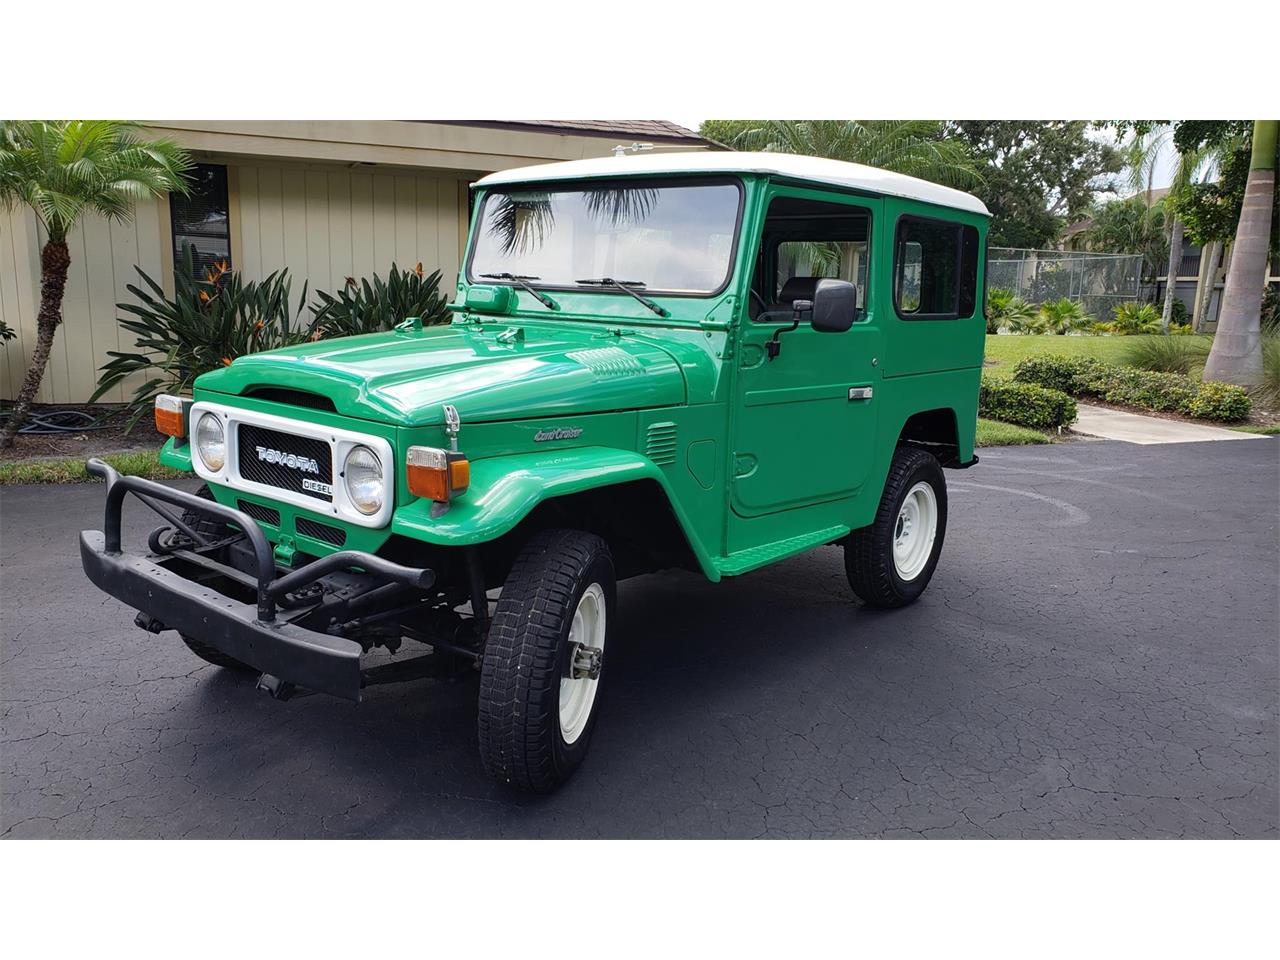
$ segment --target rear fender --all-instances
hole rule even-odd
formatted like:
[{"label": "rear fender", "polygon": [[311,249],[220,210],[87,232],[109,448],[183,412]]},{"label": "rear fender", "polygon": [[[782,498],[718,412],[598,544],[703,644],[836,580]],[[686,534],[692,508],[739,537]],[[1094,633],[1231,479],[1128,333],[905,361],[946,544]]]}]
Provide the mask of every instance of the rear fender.
[{"label": "rear fender", "polygon": [[648,459],[637,452],[605,447],[584,447],[545,453],[521,454],[473,461],[468,491],[444,510],[429,501],[417,500],[394,511],[391,523],[391,533],[428,543],[444,546],[466,546],[493,541],[510,532],[541,503],[554,498],[639,480],[652,480],[660,486],[703,572],[714,581],[720,577],[709,555],[671,491],[663,472]]}]

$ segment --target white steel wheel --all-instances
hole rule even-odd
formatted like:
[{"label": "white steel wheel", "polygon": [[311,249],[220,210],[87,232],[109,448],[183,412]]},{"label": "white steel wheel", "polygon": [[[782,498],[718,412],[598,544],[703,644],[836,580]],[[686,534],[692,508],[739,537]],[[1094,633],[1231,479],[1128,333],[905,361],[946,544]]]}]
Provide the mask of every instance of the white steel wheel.
[{"label": "white steel wheel", "polygon": [[607,608],[604,592],[600,584],[593,582],[584,591],[574,612],[567,640],[571,651],[568,668],[560,680],[559,699],[559,727],[564,742],[571,745],[580,737],[588,724],[599,684],[599,669],[594,670],[594,677],[577,665],[583,658],[574,654],[581,650],[593,651],[597,658],[605,645]]},{"label": "white steel wheel", "polygon": [[922,571],[931,557],[938,524],[938,509],[936,496],[931,484],[921,481],[910,488],[900,508],[893,532],[893,562],[898,576],[904,581],[914,580]]}]

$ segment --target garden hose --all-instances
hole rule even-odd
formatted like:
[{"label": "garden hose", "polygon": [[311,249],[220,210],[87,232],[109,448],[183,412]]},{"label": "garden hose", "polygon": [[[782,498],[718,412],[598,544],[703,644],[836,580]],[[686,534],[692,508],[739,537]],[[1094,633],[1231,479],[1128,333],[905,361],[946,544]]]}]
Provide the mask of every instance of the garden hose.
[{"label": "garden hose", "polygon": [[[21,435],[47,435],[85,432],[103,429],[110,414],[96,417],[86,411],[73,409],[28,412],[27,421],[17,432]],[[7,404],[0,414],[0,420],[7,419],[12,407]]]}]

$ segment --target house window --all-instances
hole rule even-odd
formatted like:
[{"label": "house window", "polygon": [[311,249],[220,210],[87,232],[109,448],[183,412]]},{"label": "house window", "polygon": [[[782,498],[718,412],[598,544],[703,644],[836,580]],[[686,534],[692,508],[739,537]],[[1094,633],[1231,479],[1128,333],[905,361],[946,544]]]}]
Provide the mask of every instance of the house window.
[{"label": "house window", "polygon": [[977,297],[978,234],[974,227],[946,221],[909,217],[902,217],[898,224],[894,269],[894,299],[898,314],[905,319],[953,319],[973,316]]},{"label": "house window", "polygon": [[189,195],[170,194],[170,207],[174,262],[177,269],[182,269],[184,261],[183,244],[190,244],[193,249],[194,268],[197,276],[204,275],[217,261],[231,265],[228,203],[227,169],[225,165],[197,164],[187,176],[192,186]]}]

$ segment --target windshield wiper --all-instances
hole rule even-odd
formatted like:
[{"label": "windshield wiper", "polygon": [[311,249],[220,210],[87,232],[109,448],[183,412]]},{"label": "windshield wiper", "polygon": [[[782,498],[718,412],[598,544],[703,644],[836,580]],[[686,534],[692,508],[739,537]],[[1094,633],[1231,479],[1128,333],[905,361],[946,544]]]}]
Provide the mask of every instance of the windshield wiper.
[{"label": "windshield wiper", "polygon": [[509,272],[489,273],[481,274],[481,278],[507,280],[530,293],[541,303],[550,310],[559,310],[558,304],[532,286],[528,281],[542,279],[538,276],[524,275],[516,275]]},{"label": "windshield wiper", "polygon": [[633,287],[642,287],[647,285],[641,281],[620,281],[608,277],[591,279],[581,279],[574,282],[580,285],[609,286],[619,289],[628,294],[647,308],[659,316],[664,318],[668,316],[668,311],[653,301],[636,291]]}]

